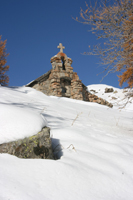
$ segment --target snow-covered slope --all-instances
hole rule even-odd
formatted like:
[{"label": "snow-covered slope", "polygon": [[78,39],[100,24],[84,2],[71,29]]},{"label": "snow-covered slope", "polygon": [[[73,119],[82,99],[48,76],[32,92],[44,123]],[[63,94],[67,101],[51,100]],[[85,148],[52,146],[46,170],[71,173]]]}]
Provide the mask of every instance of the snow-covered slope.
[{"label": "snow-covered slope", "polygon": [[[113,87],[108,85],[102,84],[93,84],[86,87],[89,89],[87,90],[94,94],[102,98],[107,100],[109,102],[113,104],[114,106],[115,107],[121,109],[119,108],[123,108],[127,110],[132,110],[133,112],[133,105],[132,107],[133,99],[133,89],[121,89]],[[113,88],[113,92],[107,93],[105,93],[105,88]],[[132,93],[132,97],[130,99],[129,96],[130,96],[129,93]]]},{"label": "snow-covered slope", "polygon": [[[0,154],[0,200],[69,200],[108,200],[133,200],[133,110],[133,104],[128,102],[123,110],[118,108],[120,107],[115,105],[113,109],[98,104],[70,99],[55,97],[49,97],[31,88],[24,87],[16,88],[10,88],[0,87],[0,143],[10,141],[34,134],[47,124],[51,129],[51,134],[54,151],[60,159],[55,161],[54,160],[32,159],[22,159],[6,154]],[[103,92],[99,85],[88,86],[89,89],[99,90]],[[113,93],[121,96],[121,90],[117,89],[118,93]],[[104,93],[102,97],[108,99]],[[100,96],[100,93],[95,94]]]}]

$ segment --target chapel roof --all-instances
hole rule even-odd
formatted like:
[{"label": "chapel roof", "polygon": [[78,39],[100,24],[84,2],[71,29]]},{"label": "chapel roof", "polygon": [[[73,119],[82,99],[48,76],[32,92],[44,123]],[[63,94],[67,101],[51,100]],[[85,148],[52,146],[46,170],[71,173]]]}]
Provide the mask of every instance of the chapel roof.
[{"label": "chapel roof", "polygon": [[32,81],[25,86],[27,86],[31,87],[38,82],[41,82],[47,80],[47,79],[50,74],[52,69],[50,70],[46,73],[36,79]]}]

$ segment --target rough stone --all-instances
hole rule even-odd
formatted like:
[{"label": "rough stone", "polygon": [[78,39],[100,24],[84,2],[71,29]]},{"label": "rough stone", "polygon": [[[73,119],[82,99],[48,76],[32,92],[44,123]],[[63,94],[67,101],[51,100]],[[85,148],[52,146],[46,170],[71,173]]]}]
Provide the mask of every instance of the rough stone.
[{"label": "rough stone", "polygon": [[105,88],[105,93],[110,93],[114,91],[114,89],[112,88]]},{"label": "rough stone", "polygon": [[34,135],[30,137],[26,138],[11,142],[7,143],[0,144],[0,153],[7,153],[16,156],[20,158],[35,158],[50,159],[54,159],[52,148],[52,145],[50,137],[50,128],[46,127],[44,127],[40,132],[35,135]]}]

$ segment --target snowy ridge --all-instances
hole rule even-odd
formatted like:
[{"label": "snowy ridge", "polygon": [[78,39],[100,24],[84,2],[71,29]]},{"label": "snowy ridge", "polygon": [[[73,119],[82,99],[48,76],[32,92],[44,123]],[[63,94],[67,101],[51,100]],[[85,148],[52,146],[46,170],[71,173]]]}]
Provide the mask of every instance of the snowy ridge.
[{"label": "snowy ridge", "polygon": [[[92,85],[87,88],[95,90],[96,94],[109,101],[115,103],[115,107],[111,108],[94,103],[65,98],[53,97],[47,96],[40,92],[28,87],[18,87],[14,88],[0,87],[0,143],[6,142],[32,135],[41,130],[43,126],[48,125],[51,129],[51,136],[56,155],[61,159],[54,161],[55,160],[32,159],[22,159],[6,154],[0,154],[0,200],[62,200],[112,200],[133,200],[133,110],[132,97],[123,110],[119,108],[117,101],[122,100],[125,94],[121,89],[113,88],[119,92],[115,93],[104,93],[105,87],[111,87],[104,85]],[[112,100],[112,97],[118,98]]]},{"label": "snowy ridge", "polygon": [[[127,109],[129,110],[133,110],[133,105],[132,107],[133,99],[133,89],[121,89],[117,88],[104,84],[93,84],[88,86],[87,85],[88,91],[90,91],[92,93],[97,95],[97,96],[107,100],[107,101],[111,103],[117,108],[123,108],[127,110]],[[113,88],[114,92],[109,93],[105,93],[105,88]],[[132,97],[131,98],[127,98],[128,93],[132,93]]]}]

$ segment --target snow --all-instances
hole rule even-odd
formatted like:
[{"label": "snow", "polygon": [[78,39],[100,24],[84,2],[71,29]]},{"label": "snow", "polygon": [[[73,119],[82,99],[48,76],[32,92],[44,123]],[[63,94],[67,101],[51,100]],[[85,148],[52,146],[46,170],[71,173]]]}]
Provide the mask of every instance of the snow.
[{"label": "snow", "polygon": [[[125,100],[126,92],[117,88],[113,89],[119,91],[116,93],[104,93],[105,87],[113,87],[105,85],[89,85],[88,89],[97,91],[96,95],[100,96],[114,104],[114,108],[110,108],[95,103],[87,102],[65,98],[53,97],[49,97],[40,92],[28,87],[16,87],[12,88],[4,87],[0,87],[0,143],[6,142],[36,134],[44,126],[49,126],[51,129],[51,135],[54,151],[56,155],[61,159],[55,160],[31,159],[22,159],[6,154],[0,154],[0,200],[62,200],[108,200],[133,200],[133,110],[133,98]],[[112,99],[113,96],[118,99]],[[123,103],[124,109],[121,109]]]},{"label": "snow", "polygon": [[[113,87],[108,85],[102,84],[96,84],[98,85],[92,84],[87,87],[90,92],[97,95],[98,96],[104,99],[105,99],[114,105],[114,108],[116,105],[116,108],[123,108],[130,111],[132,110],[133,112],[133,109],[132,98],[127,98],[127,95],[133,90],[131,89],[121,89]],[[105,93],[105,88],[113,88],[114,90],[114,92],[110,93]],[[94,91],[91,91],[92,90]]]},{"label": "snow", "polygon": [[0,134],[0,143],[8,142],[11,141],[23,138],[27,136],[31,136],[35,134],[40,131],[41,128],[47,125],[47,123],[42,114],[37,111],[38,112],[33,111],[35,110],[30,103],[25,101],[25,95],[27,92],[26,90],[22,91],[16,88],[8,88],[0,87],[1,92],[0,111],[0,125],[1,129]]}]

